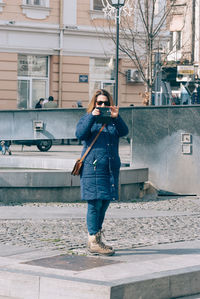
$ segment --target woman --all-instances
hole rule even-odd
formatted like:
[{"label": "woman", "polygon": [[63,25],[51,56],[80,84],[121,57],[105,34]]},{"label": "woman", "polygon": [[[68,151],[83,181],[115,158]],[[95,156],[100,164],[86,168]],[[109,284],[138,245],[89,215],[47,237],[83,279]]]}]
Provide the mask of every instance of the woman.
[{"label": "woman", "polygon": [[77,138],[83,141],[84,148],[83,146],[82,156],[90,145],[104,123],[104,119],[99,117],[101,113],[99,108],[105,107],[109,107],[111,112],[111,116],[108,121],[92,148],[84,160],[83,166],[80,177],[81,181],[81,195],[82,199],[87,201],[88,205],[87,214],[88,242],[88,249],[92,254],[113,255],[114,251],[112,247],[104,244],[102,241],[102,226],[107,208],[112,200],[118,200],[118,181],[120,165],[120,160],[118,150],[119,142],[119,138],[127,134],[128,134],[128,128],[122,119],[119,115],[119,107],[114,106],[112,96],[105,90],[101,89],[96,91],[88,107],[87,112],[80,120],[77,125],[76,134]]}]

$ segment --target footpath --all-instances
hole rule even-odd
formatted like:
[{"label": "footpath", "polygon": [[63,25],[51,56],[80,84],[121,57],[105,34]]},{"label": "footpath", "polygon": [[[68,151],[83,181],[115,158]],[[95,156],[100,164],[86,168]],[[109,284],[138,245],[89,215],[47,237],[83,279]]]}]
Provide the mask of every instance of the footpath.
[{"label": "footpath", "polygon": [[[134,199],[129,202],[122,202],[112,203],[108,210],[104,225],[105,235],[105,243],[111,244],[116,249],[116,253],[113,257],[92,256],[88,254],[86,246],[87,240],[87,233],[85,220],[86,210],[86,205],[82,203],[29,203],[12,206],[0,206],[0,299],[141,299],[200,298],[200,197],[161,197],[154,200],[144,200]],[[35,155],[31,150],[30,155]]]}]

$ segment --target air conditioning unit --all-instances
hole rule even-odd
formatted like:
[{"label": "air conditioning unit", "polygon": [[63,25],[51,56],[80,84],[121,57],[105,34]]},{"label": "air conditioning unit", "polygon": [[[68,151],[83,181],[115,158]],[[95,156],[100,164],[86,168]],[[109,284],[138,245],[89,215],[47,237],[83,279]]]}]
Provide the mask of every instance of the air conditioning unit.
[{"label": "air conditioning unit", "polygon": [[126,79],[127,83],[135,82],[135,83],[139,82],[143,82],[142,76],[141,76],[140,72],[136,69],[129,69],[128,71],[127,69],[126,75]]}]

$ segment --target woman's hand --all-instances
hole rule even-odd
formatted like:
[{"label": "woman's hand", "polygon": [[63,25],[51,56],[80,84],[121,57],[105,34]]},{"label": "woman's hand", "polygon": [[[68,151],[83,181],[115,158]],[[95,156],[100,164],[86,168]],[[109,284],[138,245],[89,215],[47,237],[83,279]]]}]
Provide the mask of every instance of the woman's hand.
[{"label": "woman's hand", "polygon": [[96,116],[100,115],[100,110],[96,108],[92,111],[92,115]]},{"label": "woman's hand", "polygon": [[119,113],[119,106],[110,106],[111,112],[111,117],[113,118],[117,118]]}]

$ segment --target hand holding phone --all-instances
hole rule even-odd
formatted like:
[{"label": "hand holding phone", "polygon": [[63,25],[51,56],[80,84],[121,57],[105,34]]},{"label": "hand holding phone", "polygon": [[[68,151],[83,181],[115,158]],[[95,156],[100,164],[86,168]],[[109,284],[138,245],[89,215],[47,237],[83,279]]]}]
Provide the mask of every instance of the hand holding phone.
[{"label": "hand holding phone", "polygon": [[111,113],[111,117],[113,118],[117,118],[119,113],[119,106],[110,106]]}]

